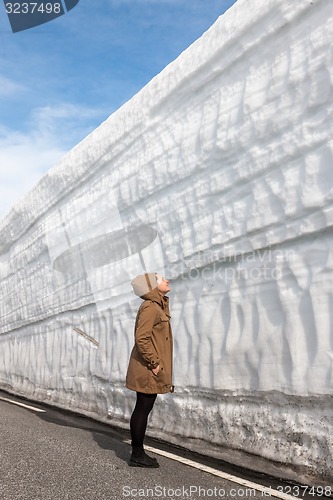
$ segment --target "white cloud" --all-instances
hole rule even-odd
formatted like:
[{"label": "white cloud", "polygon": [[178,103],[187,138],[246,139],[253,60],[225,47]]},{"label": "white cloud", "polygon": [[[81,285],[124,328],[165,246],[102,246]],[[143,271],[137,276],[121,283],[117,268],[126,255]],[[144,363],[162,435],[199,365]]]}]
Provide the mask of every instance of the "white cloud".
[{"label": "white cloud", "polygon": [[67,104],[56,107],[46,107],[33,110],[28,131],[22,132],[12,130],[0,125],[0,217],[4,216],[14,203],[36,184],[43,175],[63,157],[65,153],[73,147],[96,127],[97,118],[101,115],[100,111]]},{"label": "white cloud", "polygon": [[[40,107],[33,110],[31,114],[32,118],[31,119],[32,125],[36,125],[40,133],[45,134],[53,134],[61,131],[63,125],[66,125],[67,129],[66,132],[62,131],[63,136],[68,138],[68,132],[70,132],[71,141],[73,135],[80,135],[81,130],[86,127],[87,121],[94,120],[101,115],[101,111],[97,109],[87,108],[71,104],[64,104],[54,107],[50,106]],[[80,132],[75,132],[76,130]]]},{"label": "white cloud", "polygon": [[17,94],[22,92],[26,89],[25,88],[24,86],[13,81],[7,78],[0,75],[0,97],[16,96]]},{"label": "white cloud", "polygon": [[44,173],[56,163],[59,161],[66,151],[54,143],[52,138],[48,140],[45,136],[42,138],[33,131],[26,135],[8,130],[0,139],[0,216],[4,215],[16,201],[35,185]]}]

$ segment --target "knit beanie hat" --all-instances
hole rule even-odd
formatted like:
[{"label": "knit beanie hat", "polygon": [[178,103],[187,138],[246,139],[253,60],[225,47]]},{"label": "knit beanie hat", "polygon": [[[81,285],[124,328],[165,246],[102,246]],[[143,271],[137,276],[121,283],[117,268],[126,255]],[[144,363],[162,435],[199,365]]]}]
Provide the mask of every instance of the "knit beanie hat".
[{"label": "knit beanie hat", "polygon": [[144,275],[140,275],[136,277],[132,280],[131,284],[133,288],[134,292],[137,296],[141,297],[157,287],[158,286],[157,279],[155,273],[145,273]]}]

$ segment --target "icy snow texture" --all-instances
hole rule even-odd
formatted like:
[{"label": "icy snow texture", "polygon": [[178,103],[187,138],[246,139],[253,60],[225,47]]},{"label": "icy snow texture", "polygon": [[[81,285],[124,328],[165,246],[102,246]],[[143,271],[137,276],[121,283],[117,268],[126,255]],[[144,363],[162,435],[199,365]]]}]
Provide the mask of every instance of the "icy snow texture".
[{"label": "icy snow texture", "polygon": [[[139,301],[133,297],[128,280],[145,269],[161,271],[172,278],[171,309],[175,343],[175,394],[159,398],[149,429],[152,434],[187,443],[193,438],[214,444],[244,451],[307,470],[318,477],[330,476],[333,469],[332,444],[333,281],[332,226],[333,171],[332,166],[333,128],[332,79],[333,0],[240,0],[200,39],[62,160],[3,220],[0,232],[1,320],[0,383],[5,389],[127,426],[133,403],[133,394],[124,389],[124,379],[133,338],[133,325]],[[99,348],[72,329],[78,327],[99,343]]]}]

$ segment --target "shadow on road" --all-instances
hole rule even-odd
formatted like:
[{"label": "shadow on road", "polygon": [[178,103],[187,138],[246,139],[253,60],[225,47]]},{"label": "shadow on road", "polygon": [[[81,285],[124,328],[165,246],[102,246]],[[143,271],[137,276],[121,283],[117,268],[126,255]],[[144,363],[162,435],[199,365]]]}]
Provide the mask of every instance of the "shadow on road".
[{"label": "shadow on road", "polygon": [[101,448],[105,450],[111,450],[115,453],[117,457],[127,463],[129,458],[130,448],[129,444],[126,444],[124,441],[130,438],[129,432],[121,429],[115,429],[111,427],[106,427],[106,424],[99,423],[81,415],[74,415],[58,408],[53,411],[51,407],[47,413],[40,413],[34,414],[39,418],[44,421],[52,424],[80,429],[91,433],[94,440],[98,445]]}]

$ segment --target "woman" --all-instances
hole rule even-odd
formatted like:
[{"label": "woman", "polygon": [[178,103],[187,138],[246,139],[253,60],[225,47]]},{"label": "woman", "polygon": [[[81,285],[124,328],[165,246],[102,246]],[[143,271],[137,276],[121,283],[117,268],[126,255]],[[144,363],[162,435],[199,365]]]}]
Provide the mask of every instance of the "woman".
[{"label": "woman", "polygon": [[126,388],[136,391],[137,397],[136,404],[130,422],[130,426],[132,442],[132,453],[128,465],[142,467],[159,467],[158,462],[153,458],[148,456],[144,450],[143,445],[147,424],[148,416],[152,409],[158,394],[173,392],[172,377],[172,335],[170,323],[169,300],[165,295],[170,291],[169,282],[159,274],[151,273],[146,273],[135,278],[132,282],[134,292],[144,300],[138,311],[135,326],[135,344],[131,354],[126,379]]}]

